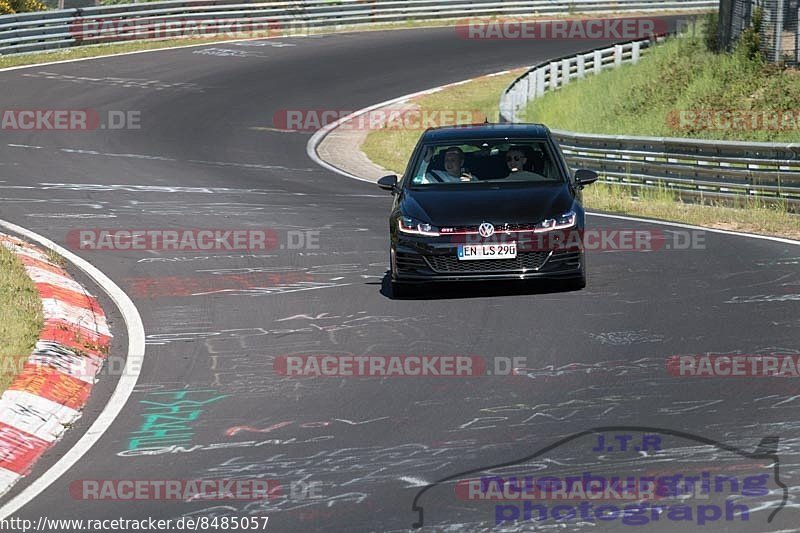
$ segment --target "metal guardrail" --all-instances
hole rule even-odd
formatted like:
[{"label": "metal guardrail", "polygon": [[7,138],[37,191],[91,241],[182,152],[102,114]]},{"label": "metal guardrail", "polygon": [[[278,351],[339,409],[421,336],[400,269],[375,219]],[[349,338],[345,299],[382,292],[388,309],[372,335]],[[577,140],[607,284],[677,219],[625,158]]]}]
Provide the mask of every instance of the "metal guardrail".
[{"label": "metal guardrail", "polygon": [[500,116],[506,122],[521,122],[519,111],[530,101],[541,96],[548,90],[554,90],[577,79],[582,79],[590,73],[598,73],[607,68],[614,68],[624,63],[637,63],[641,56],[653,43],[648,39],[613,46],[548,61],[534,67],[518,78],[504,91],[500,101]]},{"label": "metal guardrail", "polygon": [[[588,168],[597,171],[604,182],[639,187],[656,187],[674,190],[683,195],[724,198],[748,196],[769,199],[781,199],[793,204],[800,204],[800,144],[763,143],[591,134],[552,130],[572,168]],[[529,101],[576,79],[627,63],[635,63],[652,42],[640,41],[584,53],[537,65],[515,80],[502,94],[500,104],[501,122],[524,122],[519,113]]]},{"label": "metal guardrail", "polygon": [[[667,10],[700,11],[716,8],[717,0],[380,0],[339,0],[333,4],[330,0],[247,2],[239,0],[184,0],[82,8],[0,16],[0,55],[37,51],[119,40],[150,38],[159,35],[169,21],[194,21],[201,25],[204,20],[246,25],[248,29],[260,24],[267,31],[276,30],[288,33],[329,27],[439,19],[453,19],[473,17],[553,15],[577,13],[646,12]],[[136,29],[122,38],[119,31],[123,23],[135,25]],[[83,29],[94,23],[92,38],[87,38]]]}]

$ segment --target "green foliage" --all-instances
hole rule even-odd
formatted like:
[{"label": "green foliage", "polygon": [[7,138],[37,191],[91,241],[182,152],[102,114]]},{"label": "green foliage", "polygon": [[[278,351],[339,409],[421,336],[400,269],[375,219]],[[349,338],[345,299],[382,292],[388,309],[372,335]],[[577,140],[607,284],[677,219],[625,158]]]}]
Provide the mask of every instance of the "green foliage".
[{"label": "green foliage", "polygon": [[[112,5],[127,4],[131,4],[134,0],[101,0],[101,5]],[[160,2],[165,0],[138,0],[138,4],[139,3]]]},{"label": "green foliage", "polygon": [[760,35],[762,27],[763,16],[761,8],[757,7],[754,11],[751,26],[743,31],[735,48],[735,53],[746,60],[755,61],[763,60],[763,56],[760,47]]},{"label": "green foliage", "polygon": [[705,21],[705,37],[704,39],[707,50],[716,53],[721,51],[719,35],[720,26],[719,13],[715,11],[707,14]]},{"label": "green foliage", "polygon": [[10,14],[46,10],[48,7],[38,0],[0,0],[0,14]]},{"label": "green foliage", "polygon": [[681,113],[701,110],[754,112],[791,111],[796,117],[800,104],[800,73],[768,64],[762,60],[761,55],[740,51],[716,54],[708,50],[704,35],[673,39],[650,50],[637,65],[626,65],[563,87],[529,103],[525,117],[528,121],[544,123],[555,129],[611,134],[702,138],[728,140],[781,142],[798,142],[798,128],[740,127],[708,127],[708,122],[696,125],[678,121]]}]

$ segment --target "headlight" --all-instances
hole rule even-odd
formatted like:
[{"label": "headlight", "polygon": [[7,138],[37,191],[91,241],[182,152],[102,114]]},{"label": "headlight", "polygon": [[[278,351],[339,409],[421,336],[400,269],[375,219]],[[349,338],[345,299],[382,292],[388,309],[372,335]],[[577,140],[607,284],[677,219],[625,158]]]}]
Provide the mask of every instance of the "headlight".
[{"label": "headlight", "polygon": [[570,228],[574,226],[578,217],[574,211],[570,211],[554,219],[554,218],[547,219],[535,225],[534,232],[538,233]]},{"label": "headlight", "polygon": [[402,233],[427,236],[440,236],[439,228],[410,217],[403,216],[398,219],[398,228]]}]

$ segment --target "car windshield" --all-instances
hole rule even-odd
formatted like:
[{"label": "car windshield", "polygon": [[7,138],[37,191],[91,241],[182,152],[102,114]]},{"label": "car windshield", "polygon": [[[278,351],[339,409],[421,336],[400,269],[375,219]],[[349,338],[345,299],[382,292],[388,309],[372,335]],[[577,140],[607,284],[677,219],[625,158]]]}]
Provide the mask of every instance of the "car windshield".
[{"label": "car windshield", "polygon": [[499,185],[515,183],[563,183],[561,172],[545,141],[499,142],[482,141],[464,144],[430,144],[424,145],[412,174],[411,186],[416,187],[492,182]]}]

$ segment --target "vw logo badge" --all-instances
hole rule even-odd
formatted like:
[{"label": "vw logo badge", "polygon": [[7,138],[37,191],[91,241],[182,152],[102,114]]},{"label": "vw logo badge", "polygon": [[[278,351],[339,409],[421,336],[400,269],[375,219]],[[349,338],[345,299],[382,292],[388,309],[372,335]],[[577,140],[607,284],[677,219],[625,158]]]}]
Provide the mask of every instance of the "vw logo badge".
[{"label": "vw logo badge", "polygon": [[479,226],[479,233],[482,237],[486,238],[490,237],[494,234],[495,230],[494,226],[491,223],[485,222]]}]

